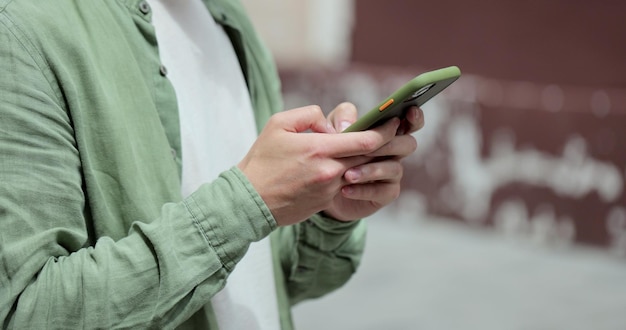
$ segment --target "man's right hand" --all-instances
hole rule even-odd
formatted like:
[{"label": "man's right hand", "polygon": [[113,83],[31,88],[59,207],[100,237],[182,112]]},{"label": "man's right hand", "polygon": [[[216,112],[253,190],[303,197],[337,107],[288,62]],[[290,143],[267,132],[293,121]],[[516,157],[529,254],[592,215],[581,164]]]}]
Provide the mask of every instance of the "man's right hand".
[{"label": "man's right hand", "polygon": [[308,106],[279,113],[272,116],[248,153],[238,165],[239,169],[244,173],[268,206],[279,226],[292,224],[305,220],[314,214],[328,208],[346,183],[342,176],[349,169],[372,161],[372,156],[366,156],[380,148],[395,138],[400,123],[400,119],[393,119],[375,129],[349,134],[327,134],[337,133],[318,106]]}]

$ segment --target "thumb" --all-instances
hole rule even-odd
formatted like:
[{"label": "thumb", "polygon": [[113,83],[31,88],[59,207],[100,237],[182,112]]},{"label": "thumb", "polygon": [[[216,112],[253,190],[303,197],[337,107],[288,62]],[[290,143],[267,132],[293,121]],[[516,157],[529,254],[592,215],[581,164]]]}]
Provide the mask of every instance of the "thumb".
[{"label": "thumb", "polygon": [[356,121],[358,114],[356,106],[353,103],[345,102],[340,104],[329,114],[328,118],[332,123],[334,127],[337,132],[341,132],[345,130],[349,126]]},{"label": "thumb", "polygon": [[280,127],[287,131],[298,133],[310,130],[317,133],[333,133],[336,131],[324,115],[320,107],[316,105],[312,105],[284,111],[276,115],[276,119]]}]

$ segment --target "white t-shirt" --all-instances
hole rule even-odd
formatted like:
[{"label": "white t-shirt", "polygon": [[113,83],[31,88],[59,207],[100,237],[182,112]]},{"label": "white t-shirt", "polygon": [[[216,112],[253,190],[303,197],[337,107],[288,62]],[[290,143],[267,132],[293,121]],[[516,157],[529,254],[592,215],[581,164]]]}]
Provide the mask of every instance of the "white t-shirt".
[{"label": "white t-shirt", "polygon": [[[240,66],[230,40],[220,25],[215,22],[200,0],[150,0],[161,59],[168,70],[168,77],[176,90],[179,109],[182,145],[182,193],[186,197],[204,183],[214,180],[219,174],[235,165],[244,157],[256,138],[256,128],[250,98]],[[226,287],[211,300],[221,329],[276,329],[280,327],[269,237],[251,245],[247,253],[229,277]]]}]

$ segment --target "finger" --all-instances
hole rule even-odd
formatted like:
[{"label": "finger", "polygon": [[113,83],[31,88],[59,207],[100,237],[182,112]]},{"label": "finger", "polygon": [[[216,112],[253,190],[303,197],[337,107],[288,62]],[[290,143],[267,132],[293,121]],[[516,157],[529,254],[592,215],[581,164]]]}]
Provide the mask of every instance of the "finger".
[{"label": "finger", "polygon": [[316,105],[312,105],[289,110],[278,113],[273,116],[268,124],[272,125],[276,125],[287,131],[299,133],[309,130],[314,132],[325,133],[333,132],[335,131],[331,124],[325,117],[320,107]]},{"label": "finger", "polygon": [[328,119],[333,125],[337,132],[341,132],[349,126],[356,121],[358,114],[357,108],[353,103],[345,102],[340,104],[329,114]]},{"label": "finger", "polygon": [[384,124],[373,129],[360,132],[354,132],[339,134],[326,134],[320,137],[321,141],[325,144],[326,155],[336,158],[358,156],[366,155],[375,151],[391,141],[395,136],[400,123],[399,118],[394,118]]},{"label": "finger", "polygon": [[403,175],[403,167],[399,160],[384,160],[386,161],[372,162],[368,163],[348,169],[344,175],[344,179],[351,184],[357,184],[377,181],[392,182],[399,182]]},{"label": "finger", "polygon": [[402,158],[407,156],[413,153],[417,148],[417,142],[414,136],[408,134],[397,136],[388,143],[382,147],[371,153],[367,156],[376,157],[397,157]]},{"label": "finger", "polygon": [[407,111],[403,127],[403,134],[409,134],[415,132],[419,130],[423,127],[425,123],[423,111],[419,108],[415,106],[411,106]]},{"label": "finger", "polygon": [[375,183],[352,185],[344,186],[341,191],[343,196],[349,199],[356,200],[367,201],[381,207],[388,204],[397,198],[400,193],[400,184],[398,183],[375,182]]},{"label": "finger", "polygon": [[359,168],[361,166],[371,163],[374,159],[373,157],[363,156],[353,156],[351,157],[346,157],[335,159],[335,161],[341,166],[342,180],[346,181],[345,177],[345,173],[351,169],[355,168]]}]

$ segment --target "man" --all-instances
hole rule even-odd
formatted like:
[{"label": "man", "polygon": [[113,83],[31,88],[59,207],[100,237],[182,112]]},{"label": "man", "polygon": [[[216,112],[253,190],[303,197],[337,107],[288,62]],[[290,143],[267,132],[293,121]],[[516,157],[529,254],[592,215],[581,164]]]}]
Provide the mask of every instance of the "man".
[{"label": "man", "polygon": [[368,216],[397,197],[402,171],[400,159],[415,150],[415,139],[406,133],[422,127],[422,112],[412,108],[405,123],[395,119],[372,131],[336,135],[357,117],[355,108],[344,103],[326,117],[314,106],[282,112],[277,72],[237,1],[163,0],[56,1],[0,0],[0,295],[0,319],[6,328],[132,328],[291,329],[290,306],[304,299],[317,297],[342,285],[354,272],[363,249],[364,223],[356,220]]}]

